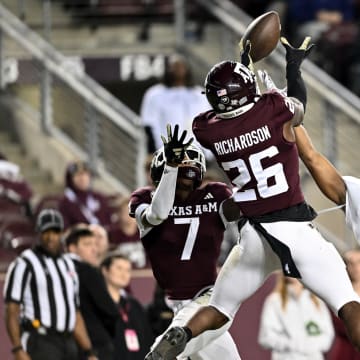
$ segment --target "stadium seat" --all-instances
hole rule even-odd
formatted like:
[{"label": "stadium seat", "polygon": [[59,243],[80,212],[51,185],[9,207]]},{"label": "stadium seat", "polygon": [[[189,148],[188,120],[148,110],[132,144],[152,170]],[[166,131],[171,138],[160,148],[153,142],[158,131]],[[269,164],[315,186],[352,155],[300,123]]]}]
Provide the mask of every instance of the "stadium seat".
[{"label": "stadium seat", "polygon": [[59,203],[63,196],[62,194],[50,194],[42,197],[36,205],[34,209],[34,217],[36,218],[40,211],[45,208],[58,209],[59,209]]},{"label": "stadium seat", "polygon": [[0,196],[0,217],[4,214],[23,214],[24,212],[23,204],[17,203],[7,198]]},{"label": "stadium seat", "polygon": [[0,248],[13,250],[20,251],[19,249],[23,249],[32,245],[36,238],[36,234],[33,223],[27,218],[23,217],[6,221],[0,225]]},{"label": "stadium seat", "polygon": [[2,273],[6,272],[7,269],[10,263],[16,258],[17,254],[14,250],[10,249],[4,249],[0,247],[0,272]]}]

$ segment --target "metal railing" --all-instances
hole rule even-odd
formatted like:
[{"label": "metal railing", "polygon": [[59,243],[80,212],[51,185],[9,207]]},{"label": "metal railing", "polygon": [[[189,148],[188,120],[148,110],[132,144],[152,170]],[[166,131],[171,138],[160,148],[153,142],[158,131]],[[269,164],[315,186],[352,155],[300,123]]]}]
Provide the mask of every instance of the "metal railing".
[{"label": "metal railing", "polygon": [[[7,58],[16,58],[18,76],[16,81],[7,86],[7,92],[12,93],[26,105],[30,105],[40,114],[42,128],[45,135],[66,137],[78,146],[82,150],[95,171],[104,172],[113,179],[120,189],[131,191],[136,187],[144,184],[145,137],[139,117],[84,72],[79,59],[70,59],[63,55],[50,44],[36,33],[32,31],[20,20],[0,4],[0,69]],[[0,79],[0,83],[3,89],[6,84],[6,75],[3,71]]]}]

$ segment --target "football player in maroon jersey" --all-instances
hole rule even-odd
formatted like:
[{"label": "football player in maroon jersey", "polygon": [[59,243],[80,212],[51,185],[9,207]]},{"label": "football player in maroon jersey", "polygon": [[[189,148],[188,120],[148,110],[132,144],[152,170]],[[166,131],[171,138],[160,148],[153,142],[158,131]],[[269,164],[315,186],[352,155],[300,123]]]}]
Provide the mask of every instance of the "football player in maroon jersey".
[{"label": "football player in maroon jersey", "polygon": [[[360,179],[352,176],[342,176],[326,157],[319,152],[314,146],[304,126],[300,125],[294,129],[299,156],[311,174],[320,189],[323,193],[327,197],[345,210],[346,222],[353,233],[360,244]],[[279,90],[265,70],[259,70],[259,76],[266,89],[276,91],[286,97],[286,89]]]},{"label": "football player in maroon jersey", "polygon": [[[160,287],[164,289],[175,315],[171,326],[182,326],[202,306],[207,305],[217,274],[217,261],[227,221],[233,221],[239,218],[239,208],[230,201],[231,192],[227,185],[219,182],[212,182],[200,187],[206,169],[204,153],[196,146],[184,142],[187,131],[184,131],[178,141],[178,125],[174,129],[174,135],[168,125],[168,139],[163,139],[165,148],[161,148],[154,154],[150,169],[152,179],[157,188],[145,187],[134,191],[129,202],[130,215],[136,218],[143,245],[150,260],[154,275]],[[185,352],[177,359],[187,359],[190,354],[193,359],[216,360],[222,357],[229,360],[240,359],[235,343],[227,330],[232,323],[228,322],[225,327],[213,332],[204,334],[191,341]]]},{"label": "football player in maroon jersey", "polygon": [[300,65],[311,49],[308,45],[311,38],[306,38],[299,49],[295,49],[285,39],[281,40],[286,49],[287,97],[275,92],[266,92],[261,95],[258,89],[255,74],[248,68],[250,44],[246,44],[241,62],[225,61],[214,66],[209,72],[205,81],[206,95],[213,109],[196,117],[193,123],[193,132],[199,143],[212,151],[217,161],[237,189],[233,196],[247,221],[240,231],[240,244],[235,246],[221,269],[208,305],[200,309],[188,322],[185,327],[172,327],[163,337],[146,359],[150,360],[171,360],[186,347],[186,342],[208,330],[219,329],[234,317],[242,302],[256,291],[271,272],[281,267],[285,275],[299,278],[308,289],[316,294],[335,310],[343,321],[353,344],[360,350],[360,299],[353,289],[342,259],[334,246],[323,238],[311,222],[317,215],[304,199],[300,185],[298,157],[294,128],[302,123],[306,98],[306,89],[300,71]]}]

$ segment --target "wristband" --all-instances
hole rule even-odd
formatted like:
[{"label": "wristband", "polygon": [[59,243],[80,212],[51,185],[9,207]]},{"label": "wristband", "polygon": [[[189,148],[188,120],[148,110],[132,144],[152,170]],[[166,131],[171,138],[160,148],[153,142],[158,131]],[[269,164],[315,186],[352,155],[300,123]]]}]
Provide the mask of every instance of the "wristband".
[{"label": "wristband", "polygon": [[23,349],[22,345],[20,345],[13,347],[11,350],[12,353],[14,354],[18,352],[19,351],[23,350]]}]

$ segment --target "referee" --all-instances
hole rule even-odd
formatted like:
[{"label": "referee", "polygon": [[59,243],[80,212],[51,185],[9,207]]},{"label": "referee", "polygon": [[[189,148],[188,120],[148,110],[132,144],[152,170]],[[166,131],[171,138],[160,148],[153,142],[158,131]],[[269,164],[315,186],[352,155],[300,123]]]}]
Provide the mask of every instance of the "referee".
[{"label": "referee", "polygon": [[6,305],[5,320],[7,331],[13,346],[12,351],[15,360],[79,360],[78,347],[82,350],[86,359],[96,360],[79,308],[78,277],[73,263],[70,258],[62,253],[61,236],[63,229],[63,220],[61,215],[58,211],[51,209],[45,209],[40,212],[36,222],[36,229],[39,234],[39,244],[33,248],[23,251],[20,255],[9,267],[5,280],[4,295]]}]

